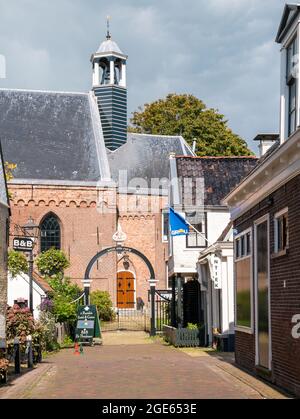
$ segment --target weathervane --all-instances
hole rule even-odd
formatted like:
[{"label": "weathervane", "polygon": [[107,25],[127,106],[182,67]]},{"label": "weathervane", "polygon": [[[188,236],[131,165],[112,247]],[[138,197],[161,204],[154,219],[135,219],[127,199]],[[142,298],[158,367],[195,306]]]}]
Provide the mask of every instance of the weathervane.
[{"label": "weathervane", "polygon": [[106,35],[107,40],[110,40],[111,39],[110,28],[110,21],[111,17],[109,16],[107,16],[107,37]]}]

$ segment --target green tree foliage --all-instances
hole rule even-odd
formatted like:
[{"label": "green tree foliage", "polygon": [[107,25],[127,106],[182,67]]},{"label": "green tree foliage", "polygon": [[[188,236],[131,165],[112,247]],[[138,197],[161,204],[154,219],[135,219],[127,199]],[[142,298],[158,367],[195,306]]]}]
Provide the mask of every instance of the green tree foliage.
[{"label": "green tree foliage", "polygon": [[52,248],[47,251],[40,254],[37,259],[36,264],[40,273],[45,276],[52,277],[50,276],[59,275],[63,276],[64,271],[70,266],[70,264],[65,254],[60,250],[54,249],[56,248]]},{"label": "green tree foliage", "polygon": [[82,293],[82,290],[75,284],[73,284],[69,278],[62,278],[60,274],[47,279],[53,291],[51,297],[52,297],[53,305],[52,311],[55,316],[57,322],[68,322],[72,323],[76,320],[77,310],[77,305],[73,301],[77,299]]},{"label": "green tree foliage", "polygon": [[91,303],[92,305],[96,305],[99,314],[99,318],[104,321],[110,321],[114,320],[115,316],[115,313],[113,309],[113,305],[111,300],[110,295],[107,291],[94,291],[91,295]]},{"label": "green tree foliage", "polygon": [[[16,169],[17,165],[12,163],[6,162],[5,161],[4,168],[7,182],[13,179],[13,171]],[[12,195],[10,191],[8,191],[9,200],[10,199],[12,199]]]},{"label": "green tree foliage", "polygon": [[23,273],[28,273],[28,263],[26,258],[24,254],[23,253],[12,250],[8,252],[8,270],[12,276],[14,278],[19,275]]},{"label": "green tree foliage", "polygon": [[192,95],[184,94],[169,94],[165,99],[161,99],[150,104],[145,104],[144,108],[140,108],[138,112],[134,112],[129,130],[131,132],[159,135],[182,135],[187,142],[192,146],[194,139],[197,143],[197,156],[246,156],[254,154],[249,149],[246,142],[232,131],[228,126],[224,116],[214,109],[210,109],[199,99]]}]

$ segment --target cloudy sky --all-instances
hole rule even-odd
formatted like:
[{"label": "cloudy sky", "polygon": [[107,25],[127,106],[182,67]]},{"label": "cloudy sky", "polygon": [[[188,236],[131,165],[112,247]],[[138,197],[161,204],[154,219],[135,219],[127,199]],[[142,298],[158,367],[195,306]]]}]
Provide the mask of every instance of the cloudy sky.
[{"label": "cloudy sky", "polygon": [[124,52],[129,55],[128,74],[129,114],[143,104],[164,96],[170,92],[191,93],[199,97],[210,107],[216,108],[226,115],[232,129],[248,141],[251,148],[256,150],[252,140],[258,132],[278,132],[279,86],[279,46],[274,42],[285,0],[50,0],[0,0],[0,53],[6,57],[7,67],[7,79],[0,79],[0,87],[68,91],[88,91],[91,86],[91,70],[90,57],[105,37],[107,14],[112,17],[111,27],[113,38]]}]

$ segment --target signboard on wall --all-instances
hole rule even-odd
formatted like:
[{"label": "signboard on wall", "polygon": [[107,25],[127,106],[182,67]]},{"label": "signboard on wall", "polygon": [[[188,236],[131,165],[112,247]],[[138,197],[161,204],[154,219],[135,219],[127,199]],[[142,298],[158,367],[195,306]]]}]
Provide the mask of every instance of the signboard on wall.
[{"label": "signboard on wall", "polygon": [[15,237],[13,240],[13,249],[17,251],[30,252],[32,252],[33,251],[34,243],[33,239],[25,237]]},{"label": "signboard on wall", "polygon": [[221,267],[222,269],[221,263],[221,259],[215,255],[214,254],[213,261],[213,275],[214,289],[222,289],[222,272]]}]

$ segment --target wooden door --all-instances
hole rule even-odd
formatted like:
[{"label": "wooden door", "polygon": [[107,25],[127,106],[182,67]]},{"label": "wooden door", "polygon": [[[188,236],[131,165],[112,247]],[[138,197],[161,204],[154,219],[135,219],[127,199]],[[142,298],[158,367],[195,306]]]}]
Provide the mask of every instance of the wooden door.
[{"label": "wooden door", "polygon": [[135,296],[134,281],[134,277],[132,273],[128,272],[119,272],[117,276],[117,307],[121,309],[131,309],[135,308],[135,302],[134,300]]}]

